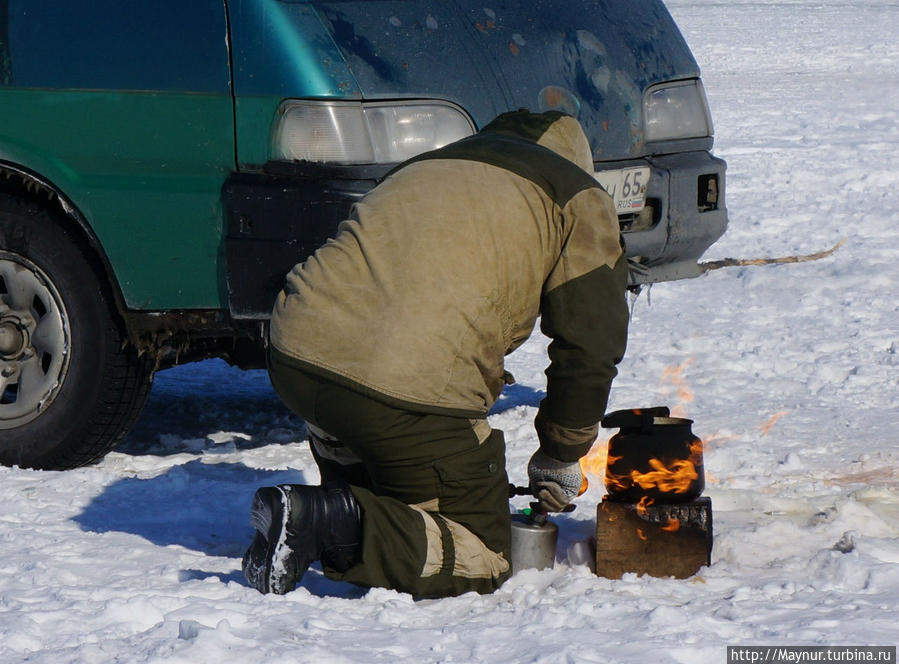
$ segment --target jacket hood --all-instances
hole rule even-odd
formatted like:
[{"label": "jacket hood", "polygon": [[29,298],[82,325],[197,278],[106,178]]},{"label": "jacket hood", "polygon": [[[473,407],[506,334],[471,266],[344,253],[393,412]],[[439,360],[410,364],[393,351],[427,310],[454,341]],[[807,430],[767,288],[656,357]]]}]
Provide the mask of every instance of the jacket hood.
[{"label": "jacket hood", "polygon": [[557,111],[552,111],[536,114],[523,109],[518,111],[501,114],[481,130],[485,132],[491,131],[517,137],[530,141],[547,148],[579,166],[583,170],[592,175],[594,171],[592,155],[588,140],[579,122],[573,117]]}]

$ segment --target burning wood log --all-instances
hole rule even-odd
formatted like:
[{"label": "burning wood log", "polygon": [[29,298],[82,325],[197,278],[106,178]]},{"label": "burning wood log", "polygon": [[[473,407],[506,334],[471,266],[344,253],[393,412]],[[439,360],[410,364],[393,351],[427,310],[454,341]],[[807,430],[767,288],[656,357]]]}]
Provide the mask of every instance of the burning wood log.
[{"label": "burning wood log", "polygon": [[649,504],[617,502],[606,498],[597,507],[596,556],[596,573],[607,578],[620,578],[625,573],[647,574],[657,577],[687,578],[693,575],[702,567],[710,564],[712,544],[712,522],[711,499],[701,496],[689,502],[674,504]]}]

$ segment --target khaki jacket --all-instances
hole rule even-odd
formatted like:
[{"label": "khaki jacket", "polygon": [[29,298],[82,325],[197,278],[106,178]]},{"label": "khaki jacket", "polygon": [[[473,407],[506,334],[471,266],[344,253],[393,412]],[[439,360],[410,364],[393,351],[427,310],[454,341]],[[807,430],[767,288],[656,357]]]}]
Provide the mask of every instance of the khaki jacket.
[{"label": "khaki jacket", "polygon": [[625,348],[627,321],[625,298],[626,268],[617,218],[611,199],[592,176],[592,159],[587,139],[576,120],[558,113],[534,114],[521,111],[502,115],[476,135],[405,162],[353,207],[351,218],[340,225],[338,235],[290,272],[273,310],[271,343],[300,367],[388,403],[414,411],[483,418],[504,387],[504,357],[527,339],[540,315],[542,331],[550,338],[547,395],[540,408],[536,424],[544,451],[557,459],[573,460],[587,452],[605,409],[610,385]]}]

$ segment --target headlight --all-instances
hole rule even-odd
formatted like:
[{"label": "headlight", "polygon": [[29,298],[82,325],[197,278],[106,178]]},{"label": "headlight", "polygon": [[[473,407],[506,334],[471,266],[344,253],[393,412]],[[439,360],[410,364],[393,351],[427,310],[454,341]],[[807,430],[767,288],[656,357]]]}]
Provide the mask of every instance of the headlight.
[{"label": "headlight", "polygon": [[646,93],[643,104],[646,142],[713,136],[714,131],[705,93],[701,81],[697,80],[668,83],[651,89]]},{"label": "headlight", "polygon": [[377,102],[320,101],[288,100],[279,109],[279,120],[275,129],[273,149],[274,159],[299,160],[348,164],[379,163],[397,163],[429,150],[435,149],[474,133],[475,127],[463,111],[451,103],[428,101]]}]

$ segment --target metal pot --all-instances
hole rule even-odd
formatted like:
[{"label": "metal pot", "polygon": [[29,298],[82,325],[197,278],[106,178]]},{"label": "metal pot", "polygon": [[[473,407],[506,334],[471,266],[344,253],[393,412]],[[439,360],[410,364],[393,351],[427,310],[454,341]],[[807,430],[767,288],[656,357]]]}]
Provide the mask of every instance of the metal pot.
[{"label": "metal pot", "polygon": [[645,408],[612,412],[602,420],[602,427],[621,429],[609,441],[605,483],[610,500],[635,503],[646,500],[668,503],[686,502],[699,496],[704,488],[704,475],[701,440],[692,433],[692,420],[671,417],[668,407]]}]

